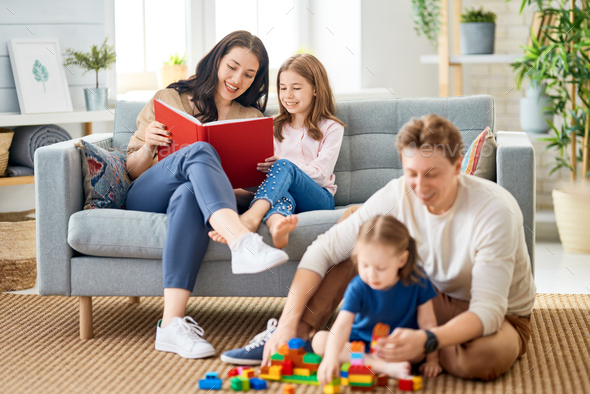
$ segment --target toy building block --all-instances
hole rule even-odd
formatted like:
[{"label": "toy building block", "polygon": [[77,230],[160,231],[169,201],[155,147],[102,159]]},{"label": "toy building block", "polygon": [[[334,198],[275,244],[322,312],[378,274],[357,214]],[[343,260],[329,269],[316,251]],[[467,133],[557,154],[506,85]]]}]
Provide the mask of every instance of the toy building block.
[{"label": "toy building block", "polygon": [[242,384],[242,391],[246,391],[250,390],[250,379],[243,376],[237,376],[238,379],[241,380]]},{"label": "toy building block", "polygon": [[399,379],[398,382],[398,387],[400,390],[407,391],[413,391],[420,390],[422,387],[422,378],[419,376],[410,376],[409,378],[405,379]]},{"label": "toy building block", "polygon": [[280,366],[276,366],[266,367],[266,366],[261,368],[261,372],[258,376],[263,379],[270,380],[280,381],[282,377],[282,367]]},{"label": "toy building block", "polygon": [[282,367],[282,375],[286,376],[290,376],[294,374],[293,368],[294,370],[294,364],[292,360],[284,360],[281,365]]},{"label": "toy building block", "polygon": [[206,375],[205,379],[203,379],[199,380],[199,387],[200,389],[211,390],[209,389],[216,390],[220,390],[222,385],[222,380],[218,378],[218,372],[207,372]]},{"label": "toy building block", "polygon": [[348,371],[350,367],[350,363],[349,362],[342,364],[340,371],[340,377],[343,378],[341,377],[347,378],[348,376]]},{"label": "toy building block", "polygon": [[246,369],[242,370],[241,375],[242,376],[247,378],[251,378],[255,377],[255,372],[253,369],[249,368],[250,369]]},{"label": "toy building block", "polygon": [[351,365],[348,370],[348,378],[350,379],[351,375],[374,375],[374,372],[371,370],[371,366],[364,366],[366,365],[361,366]]},{"label": "toy building block", "polygon": [[251,367],[247,366],[239,366],[238,368],[237,366],[238,375],[241,375],[244,370],[251,369]]},{"label": "toy building block", "polygon": [[323,387],[323,393],[326,394],[336,394],[340,393],[341,390],[340,385],[327,385]]},{"label": "toy building block", "polygon": [[376,380],[376,385],[379,387],[383,387],[387,386],[389,377],[385,374],[378,374]]},{"label": "toy building block", "polygon": [[237,377],[232,377],[230,380],[231,386],[230,386],[232,390],[237,391],[242,391],[243,383],[242,385],[242,380]]},{"label": "toy building block", "polygon": [[294,386],[290,384],[288,384],[283,387],[283,394],[293,394],[295,393]]},{"label": "toy building block", "polygon": [[376,344],[378,339],[383,338],[388,336],[390,331],[390,326],[386,324],[382,323],[377,323],[373,329],[372,337],[370,347],[371,345],[370,353],[374,353],[375,351],[374,347]]},{"label": "toy building block", "polygon": [[266,390],[267,388],[267,384],[265,380],[258,378],[250,378],[250,385],[251,389],[258,390]]},{"label": "toy building block", "polygon": [[374,379],[374,375],[361,375],[353,374],[348,376],[349,385],[352,386],[358,383],[363,384],[372,384]]},{"label": "toy building block", "polygon": [[374,391],[374,389],[372,385],[370,386],[351,386],[353,385],[349,386],[351,389],[351,391]]},{"label": "toy building block", "polygon": [[303,368],[294,368],[293,371],[293,375],[302,376],[310,376],[311,374],[309,369]]},{"label": "toy building block", "polygon": [[341,385],[345,386],[349,386],[348,378],[342,378],[341,376]]},{"label": "toy building block", "polygon": [[305,346],[305,342],[303,339],[299,338],[294,338],[290,340],[289,340],[287,344],[289,349],[300,349],[304,347]]},{"label": "toy building block", "polygon": [[227,373],[227,377],[230,378],[238,375],[238,371],[237,368],[231,368]]},{"label": "toy building block", "polygon": [[353,341],[350,346],[350,351],[353,353],[364,353],[365,351],[365,343],[361,341]]},{"label": "toy building block", "polygon": [[289,351],[289,349],[288,344],[284,344],[280,346],[279,349],[277,353],[284,356],[288,355]]}]

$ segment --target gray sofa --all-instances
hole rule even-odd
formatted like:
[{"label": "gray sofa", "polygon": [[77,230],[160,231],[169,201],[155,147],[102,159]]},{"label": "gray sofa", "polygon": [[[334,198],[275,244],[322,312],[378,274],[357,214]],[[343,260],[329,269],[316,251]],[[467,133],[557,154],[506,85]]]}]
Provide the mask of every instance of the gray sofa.
[{"label": "gray sofa", "polygon": [[[80,296],[81,338],[92,338],[92,296],[129,296],[131,302],[138,302],[140,296],[163,296],[163,283],[161,259],[167,223],[165,214],[110,209],[83,211],[84,196],[80,154],[71,140],[38,149],[35,153],[35,178],[37,225],[38,286],[41,295]],[[467,147],[488,124],[495,130],[495,114],[493,97],[485,95],[448,98],[388,99],[338,102],[336,115],[347,125],[340,154],[335,170],[338,189],[335,198],[337,207],[336,211],[317,211],[300,214],[298,227],[292,234],[286,251],[290,257],[290,262],[270,271],[254,275],[232,275],[230,265],[230,252],[226,245],[210,242],[192,296],[286,296],[298,262],[311,242],[336,223],[347,205],[362,203],[390,180],[402,174],[400,160],[394,146],[394,139],[401,126],[412,117],[434,112],[449,119],[460,129]],[[518,132],[497,132],[497,182],[511,192],[517,200],[523,213],[527,245],[532,261],[534,250],[535,165],[533,148],[526,134]],[[117,103],[113,133],[92,135],[83,139],[105,148],[117,148],[124,152],[132,133],[136,130],[136,118],[145,102],[122,102]],[[267,227],[263,224],[258,231],[270,245],[271,239]],[[276,109],[270,108],[266,114],[271,116]]]}]

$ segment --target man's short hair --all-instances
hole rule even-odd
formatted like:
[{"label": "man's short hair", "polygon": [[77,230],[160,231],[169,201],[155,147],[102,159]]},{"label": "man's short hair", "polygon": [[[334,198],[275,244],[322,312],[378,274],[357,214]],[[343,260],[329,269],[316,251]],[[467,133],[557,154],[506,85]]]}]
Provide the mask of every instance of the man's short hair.
[{"label": "man's short hair", "polygon": [[455,164],[457,160],[462,158],[463,154],[463,146],[462,135],[455,125],[447,119],[435,114],[428,114],[418,118],[413,118],[403,125],[396,138],[396,146],[401,159],[407,148],[417,149],[418,151],[423,152],[428,149],[429,154],[435,156],[440,153],[440,149],[442,149],[442,155],[450,160],[451,164]]}]

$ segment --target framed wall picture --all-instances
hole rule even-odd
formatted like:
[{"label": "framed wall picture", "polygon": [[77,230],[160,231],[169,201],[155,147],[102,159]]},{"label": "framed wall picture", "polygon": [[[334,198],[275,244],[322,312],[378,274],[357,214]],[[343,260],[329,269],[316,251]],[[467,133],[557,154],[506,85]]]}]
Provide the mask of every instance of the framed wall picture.
[{"label": "framed wall picture", "polygon": [[72,112],[72,106],[69,88],[65,73],[58,38],[14,38],[7,41],[8,48],[21,114],[60,112]]}]

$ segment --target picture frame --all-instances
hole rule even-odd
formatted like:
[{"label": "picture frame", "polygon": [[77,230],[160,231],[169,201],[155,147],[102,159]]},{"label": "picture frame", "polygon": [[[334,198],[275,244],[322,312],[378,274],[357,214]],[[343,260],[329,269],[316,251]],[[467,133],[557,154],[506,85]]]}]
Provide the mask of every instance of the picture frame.
[{"label": "picture frame", "polygon": [[73,112],[69,88],[63,64],[59,42],[57,38],[12,38],[7,41],[8,50],[14,78],[21,114],[64,112]]}]

